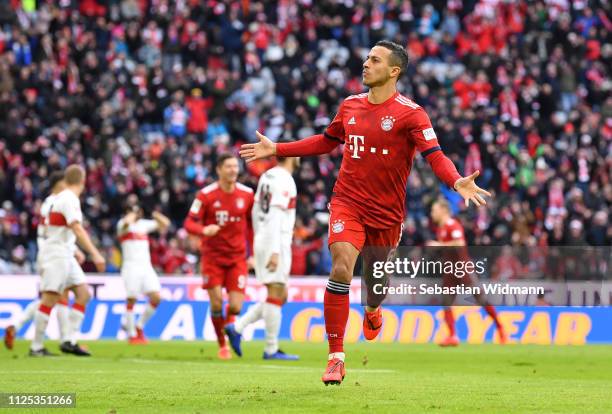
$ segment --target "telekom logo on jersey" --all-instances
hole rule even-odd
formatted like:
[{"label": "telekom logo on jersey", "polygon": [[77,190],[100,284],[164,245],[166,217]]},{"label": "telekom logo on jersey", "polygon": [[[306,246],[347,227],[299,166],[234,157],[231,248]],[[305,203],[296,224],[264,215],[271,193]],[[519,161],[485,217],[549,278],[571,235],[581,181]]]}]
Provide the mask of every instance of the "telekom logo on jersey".
[{"label": "telekom logo on jersey", "polygon": [[[349,151],[352,151],[351,158],[360,159],[359,153],[365,152],[365,136],[359,135],[349,135],[349,145],[348,147]],[[383,155],[388,155],[390,150],[384,148],[379,152]],[[378,150],[376,147],[370,147],[369,152],[373,154],[376,154]]]},{"label": "telekom logo on jersey", "polygon": [[219,226],[222,226],[228,222],[240,222],[242,218],[234,216],[230,216],[228,211],[226,210],[219,210],[214,213],[216,214],[215,215],[216,221]]}]

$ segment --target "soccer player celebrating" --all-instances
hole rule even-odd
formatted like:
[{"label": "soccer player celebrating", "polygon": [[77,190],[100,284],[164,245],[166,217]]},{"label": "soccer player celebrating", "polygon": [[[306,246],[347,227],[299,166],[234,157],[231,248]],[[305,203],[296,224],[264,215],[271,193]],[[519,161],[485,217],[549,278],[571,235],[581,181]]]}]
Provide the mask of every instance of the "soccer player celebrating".
[{"label": "soccer player celebrating", "polygon": [[209,293],[211,317],[217,337],[219,347],[218,358],[223,359],[231,359],[231,353],[226,343],[224,328],[226,321],[223,316],[223,303],[222,288],[224,287],[229,296],[228,319],[240,313],[244,297],[248,268],[246,254],[248,244],[252,246],[252,232],[251,213],[254,200],[252,189],[237,182],[239,171],[238,159],[230,154],[222,154],[218,156],[216,169],[218,180],[199,191],[192,205],[184,226],[189,233],[201,237],[201,267],[204,280],[203,286]]},{"label": "soccer player celebrating", "polygon": [[[165,231],[170,225],[170,220],[162,214],[156,211],[152,213],[153,220],[143,219],[143,210],[138,205],[129,206],[127,214],[117,223],[117,231],[122,250],[122,260],[121,275],[124,281],[127,297],[125,320],[129,344],[147,344],[143,329],[145,325],[154,313],[160,302],[160,285],[158,277],[151,263],[148,234],[155,231]],[[150,300],[136,325],[133,310],[139,294],[145,294]]]},{"label": "soccer player celebrating", "polygon": [[279,349],[278,337],[281,323],[281,306],[285,303],[287,296],[287,287],[291,265],[291,246],[296,213],[295,213],[297,190],[292,174],[299,165],[299,157],[278,157],[278,166],[271,168],[261,176],[255,196],[253,211],[255,273],[258,281],[267,287],[267,296],[266,301],[253,304],[242,318],[235,323],[226,326],[225,331],[235,352],[241,357],[241,335],[245,327],[263,318],[265,323],[266,341],[263,358],[279,360],[297,360],[299,356],[286,354]]},{"label": "soccer player celebrating", "polygon": [[[453,164],[442,152],[430,120],[422,107],[397,92],[396,82],[406,69],[408,58],[406,50],[401,46],[389,41],[380,41],[370,51],[363,65],[363,84],[369,88],[369,92],[350,96],[343,101],[333,121],[321,135],[315,135],[296,142],[276,144],[257,132],[259,143],[242,145],[240,153],[248,162],[274,155],[287,157],[326,154],[341,144],[345,144],[342,163],[330,205],[329,244],[332,256],[332,268],[324,299],[324,315],[329,347],[328,365],[321,380],[326,384],[340,384],[345,374],[343,340],[349,312],[349,289],[357,257],[364,246],[392,252],[399,242],[404,215],[404,205],[407,179],[417,150],[426,158],[437,177],[460,194],[469,203],[486,204],[482,196],[490,194],[475,184],[478,171],[467,177],[461,177]],[[377,336],[382,326],[381,297],[368,295],[363,324],[364,336],[371,341]]]},{"label": "soccer player celebrating", "polygon": [[[65,189],[64,177],[64,173],[60,171],[56,171],[49,175],[49,185],[50,193],[41,204],[39,216],[40,216],[40,221],[37,227],[37,243],[38,249],[37,266],[37,271],[40,271],[40,252],[41,246],[44,241],[44,236],[46,232],[44,218],[52,205],[54,200],[59,193]],[[15,325],[11,325],[6,328],[4,338],[4,344],[9,350],[13,349],[15,337],[16,335],[26,323],[33,319],[36,311],[39,307],[40,303],[40,298],[29,303],[20,319]],[[63,293],[56,306],[56,313],[58,318],[61,342],[69,340],[68,335],[69,330],[68,313],[68,290],[65,290]],[[82,264],[85,258],[82,252],[76,247],[75,254],[78,263]]]},{"label": "soccer player celebrating", "polygon": [[[427,246],[446,247],[454,247],[461,250],[450,249],[452,250],[442,253],[451,257],[451,259],[465,260],[469,260],[469,256],[465,247],[466,243],[464,229],[460,221],[452,217],[450,206],[446,200],[440,199],[433,204],[431,210],[431,217],[437,228],[436,235],[437,241],[428,241]],[[444,347],[451,346],[457,346],[460,342],[456,335],[455,322],[451,307],[454,300],[454,296],[448,295],[443,295],[444,315],[444,319],[449,331],[449,336],[442,341],[439,345]],[[475,299],[485,310],[494,321],[498,332],[501,344],[506,342],[506,337],[502,326],[498,318],[495,308],[487,302],[485,298],[481,295],[474,295]],[[450,287],[465,284],[474,284],[473,275],[467,275],[463,278],[459,278],[451,274],[443,274],[443,286]]]},{"label": "soccer player celebrating", "polygon": [[57,195],[49,209],[44,215],[45,229],[40,250],[41,290],[42,294],[40,304],[34,317],[35,333],[30,349],[30,356],[47,356],[52,354],[43,345],[45,332],[52,308],[59,300],[62,292],[69,287],[75,294],[75,302],[69,313],[69,340],[62,342],[60,348],[62,352],[83,356],[90,356],[89,352],[77,345],[77,338],[84,317],[85,307],[90,297],[88,288],[83,271],[74,256],[76,240],[89,253],[98,271],[102,272],[105,268],[105,260],[94,245],[82,225],[82,213],[79,198],[85,187],[85,171],[79,165],[71,165],[65,170],[64,179],[66,188]]}]

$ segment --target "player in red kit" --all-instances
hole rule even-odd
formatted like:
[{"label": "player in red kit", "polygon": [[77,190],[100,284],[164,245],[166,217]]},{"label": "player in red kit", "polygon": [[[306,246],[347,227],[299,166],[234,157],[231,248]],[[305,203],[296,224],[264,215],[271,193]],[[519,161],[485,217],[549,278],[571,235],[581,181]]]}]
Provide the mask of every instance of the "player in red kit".
[{"label": "player in red kit", "polygon": [[[437,227],[436,236],[437,240],[428,242],[427,246],[448,247],[454,247],[459,250],[452,249],[443,253],[443,255],[451,256],[449,260],[471,260],[467,251],[464,229],[460,221],[452,217],[450,206],[446,200],[438,200],[432,205],[431,214],[431,218]],[[455,297],[448,295],[443,295],[444,314],[444,318],[449,331],[449,336],[439,343],[440,346],[456,346],[460,343],[456,333],[454,316],[450,307]],[[487,302],[485,298],[481,295],[474,295],[476,300],[486,311],[493,320],[497,328],[501,344],[506,342],[506,337],[502,326],[498,318],[495,308]],[[471,285],[476,282],[473,275],[469,275],[459,278],[452,274],[443,274],[443,287],[450,287],[460,285]]]},{"label": "player in red kit", "polygon": [[[407,179],[417,150],[428,160],[438,178],[477,205],[486,204],[481,194],[490,195],[475,184],[478,172],[464,178],[459,174],[453,164],[442,152],[428,116],[420,106],[397,92],[396,84],[409,62],[406,50],[401,46],[389,41],[380,41],[371,49],[363,65],[363,82],[370,90],[366,93],[350,96],[341,103],[334,119],[324,132],[293,143],[276,144],[257,132],[259,143],[242,145],[240,155],[250,161],[271,156],[307,156],[327,153],[344,143],[342,164],[329,208],[329,245],[332,257],[332,268],[324,299],[324,315],[329,347],[328,365],[321,380],[326,384],[340,384],[345,376],[343,340],[349,312],[349,288],[358,254],[365,247],[375,247],[390,252],[396,248],[400,238],[404,216],[404,205]],[[381,298],[368,295],[363,324],[364,336],[371,341],[377,336],[382,326]]]},{"label": "player in red kit", "polygon": [[[218,355],[220,359],[230,359],[231,355],[224,333],[224,325],[241,312],[248,272],[247,259],[247,243],[252,246],[252,231],[251,212],[254,200],[253,190],[237,182],[239,170],[238,158],[228,154],[223,154],[218,157],[216,170],[219,180],[202,189],[196,196],[184,225],[189,233],[201,237],[201,269],[204,280],[203,287],[209,292],[211,316],[220,349]],[[227,309],[227,319],[223,318],[223,305],[222,288],[226,288],[229,298],[229,305]]]}]

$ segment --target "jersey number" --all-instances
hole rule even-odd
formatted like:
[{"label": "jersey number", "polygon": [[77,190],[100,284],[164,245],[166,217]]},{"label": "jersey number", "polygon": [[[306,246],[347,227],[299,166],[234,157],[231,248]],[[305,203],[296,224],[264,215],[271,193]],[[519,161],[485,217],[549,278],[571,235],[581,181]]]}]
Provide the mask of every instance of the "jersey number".
[{"label": "jersey number", "polygon": [[266,214],[269,212],[272,195],[270,191],[270,187],[267,183],[262,186],[262,194],[260,200],[261,210]]}]

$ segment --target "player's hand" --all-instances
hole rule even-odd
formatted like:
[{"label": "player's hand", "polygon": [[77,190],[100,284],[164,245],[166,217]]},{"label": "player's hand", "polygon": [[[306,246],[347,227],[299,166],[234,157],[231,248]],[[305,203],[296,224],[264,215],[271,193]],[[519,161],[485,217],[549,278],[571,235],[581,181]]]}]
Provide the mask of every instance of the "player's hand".
[{"label": "player's hand", "polygon": [[475,179],[479,176],[479,172],[477,169],[474,173],[467,177],[463,177],[457,180],[454,185],[454,189],[464,198],[466,206],[469,206],[469,202],[471,201],[477,206],[486,205],[486,202],[482,196],[482,195],[491,196],[489,192],[479,187],[475,183]]},{"label": "player's hand", "polygon": [[219,225],[215,224],[210,224],[212,225],[205,226],[203,230],[203,235],[209,237],[215,236],[219,231],[221,228]]},{"label": "player's hand", "polygon": [[92,256],[92,260],[96,268],[100,273],[104,272],[106,268],[105,265],[106,262],[104,258],[101,254],[98,253]]},{"label": "player's hand", "polygon": [[275,272],[278,266],[279,258],[279,254],[277,253],[273,253],[270,258],[266,266],[267,270],[269,270],[271,272]]},{"label": "player's hand", "polygon": [[248,163],[259,159],[266,158],[271,156],[276,155],[276,144],[269,139],[258,131],[256,131],[256,135],[260,142],[252,144],[245,144],[241,146],[240,152],[240,156]]},{"label": "player's hand", "polygon": [[77,248],[75,251],[74,256],[77,261],[81,266],[85,261],[86,257],[84,253],[79,249]]}]

